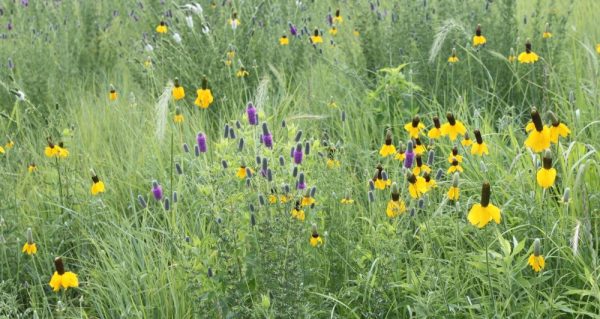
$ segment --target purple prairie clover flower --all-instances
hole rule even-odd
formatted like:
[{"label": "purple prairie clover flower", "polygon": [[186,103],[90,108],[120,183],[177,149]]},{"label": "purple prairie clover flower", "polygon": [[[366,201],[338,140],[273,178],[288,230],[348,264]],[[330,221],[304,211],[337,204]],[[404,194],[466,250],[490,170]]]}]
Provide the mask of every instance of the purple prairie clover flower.
[{"label": "purple prairie clover flower", "polygon": [[250,125],[258,125],[258,117],[257,110],[252,103],[253,102],[249,102],[247,106],[246,113],[247,113],[248,121]]},{"label": "purple prairie clover flower", "polygon": [[199,150],[201,153],[205,153],[207,150],[207,146],[206,135],[203,133],[198,133],[197,138],[197,142]]},{"label": "purple prairie clover flower", "polygon": [[290,30],[290,34],[293,36],[297,36],[298,35],[298,31],[296,27],[290,22],[289,25]]},{"label": "purple prairie clover flower", "polygon": [[333,24],[333,18],[331,14],[328,14],[327,17],[327,22],[329,26],[332,26]]},{"label": "purple prairie clover flower", "polygon": [[302,163],[303,157],[302,144],[300,143],[298,143],[294,152],[293,153],[294,163],[298,165]]},{"label": "purple prairie clover flower", "polygon": [[266,122],[263,122],[262,127],[263,132],[262,139],[263,142],[265,146],[272,149],[273,147],[273,141],[272,134],[269,132],[268,127]]},{"label": "purple prairie clover flower", "polygon": [[405,154],[404,167],[407,168],[411,168],[413,164],[415,156],[415,154],[413,148],[413,142],[411,141],[410,140],[407,144],[407,148]]},{"label": "purple prairie clover flower", "polygon": [[304,174],[303,172],[300,172],[296,188],[299,190],[303,190],[306,189],[306,186]]},{"label": "purple prairie clover flower", "polygon": [[156,180],[155,179],[152,183],[152,193],[154,197],[157,201],[160,201],[162,199],[163,195],[162,187],[160,186]]}]

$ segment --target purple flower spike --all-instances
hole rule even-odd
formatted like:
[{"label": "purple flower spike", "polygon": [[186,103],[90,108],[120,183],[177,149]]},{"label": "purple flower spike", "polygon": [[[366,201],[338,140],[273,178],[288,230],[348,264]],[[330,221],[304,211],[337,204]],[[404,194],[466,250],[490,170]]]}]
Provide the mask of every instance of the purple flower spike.
[{"label": "purple flower spike", "polygon": [[290,32],[292,36],[297,36],[298,32],[297,28],[291,23],[289,23]]},{"label": "purple flower spike", "polygon": [[271,148],[273,148],[273,140],[272,135],[269,131],[268,128],[267,123],[263,122],[262,127],[263,133],[262,137],[262,141],[266,147]]},{"label": "purple flower spike", "polygon": [[294,152],[293,153],[294,163],[298,165],[302,163],[303,158],[302,145],[301,143],[298,143]]},{"label": "purple flower spike", "polygon": [[160,201],[162,199],[163,195],[162,187],[159,185],[157,181],[153,181],[152,184],[152,191],[154,198],[158,201]]},{"label": "purple flower spike", "polygon": [[263,142],[265,146],[269,148],[273,148],[273,141],[272,136],[269,132],[269,134],[263,135]]},{"label": "purple flower spike", "polygon": [[207,146],[206,135],[202,133],[198,133],[197,138],[197,142],[199,149],[199,150],[201,153],[205,153],[207,150]]},{"label": "purple flower spike", "polygon": [[297,182],[296,187],[298,190],[302,190],[306,189],[306,186],[304,174],[303,172],[300,172],[299,177]]},{"label": "purple flower spike", "polygon": [[253,106],[252,102],[248,103],[246,111],[248,119],[248,122],[252,125],[258,125],[258,118],[257,109]]},{"label": "purple flower spike", "polygon": [[405,154],[404,167],[406,168],[410,168],[412,167],[415,156],[415,154],[413,150],[413,142],[411,141],[410,140],[407,144],[407,148]]}]

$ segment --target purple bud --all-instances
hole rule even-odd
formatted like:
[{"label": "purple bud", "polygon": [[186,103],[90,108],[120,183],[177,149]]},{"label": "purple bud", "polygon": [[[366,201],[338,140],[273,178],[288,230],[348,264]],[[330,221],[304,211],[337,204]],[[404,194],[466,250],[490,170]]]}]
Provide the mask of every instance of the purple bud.
[{"label": "purple bud", "polygon": [[202,133],[198,133],[197,138],[197,142],[199,150],[201,153],[205,153],[207,150],[207,146],[206,137],[207,136]]},{"label": "purple bud", "polygon": [[140,205],[142,208],[146,208],[146,202],[143,196],[142,195],[138,195],[138,200],[140,204]]},{"label": "purple bud", "polygon": [[180,164],[178,163],[176,163],[175,166],[177,173],[178,174],[180,175],[183,174],[182,168]]},{"label": "purple bud", "polygon": [[246,113],[247,113],[248,121],[250,125],[258,125],[258,121],[257,110],[250,101],[247,106]]},{"label": "purple bud", "polygon": [[273,141],[272,136],[270,133],[268,134],[263,135],[262,140],[264,144],[266,147],[271,148],[273,147]]},{"label": "purple bud", "polygon": [[300,143],[298,143],[294,152],[293,153],[294,163],[298,165],[302,163],[303,155],[302,148],[302,144]]},{"label": "purple bud", "polygon": [[163,195],[162,187],[159,185],[157,181],[153,181],[152,184],[152,191],[154,198],[158,201],[162,199]]},{"label": "purple bud", "polygon": [[301,172],[300,173],[297,184],[297,189],[300,190],[304,190],[306,188],[305,177],[304,179],[304,174],[305,173]]},{"label": "purple bud", "polygon": [[327,23],[331,26],[333,23],[333,19],[331,14],[328,14],[327,17]]},{"label": "purple bud", "polygon": [[29,0],[21,0],[21,3],[22,5],[27,7],[29,4]]},{"label": "purple bud", "polygon": [[200,154],[200,150],[198,146],[199,145],[195,145],[194,148],[195,152],[195,156],[198,157]]},{"label": "purple bud", "polygon": [[12,21],[9,21],[7,27],[8,31],[11,31],[13,28]]},{"label": "purple bud", "polygon": [[189,151],[189,147],[186,142],[185,144],[184,142],[183,147],[184,152],[189,153],[190,149]]},{"label": "purple bud", "polygon": [[164,204],[164,208],[167,212],[168,211],[170,210],[170,202],[169,198],[165,198]]},{"label": "purple bud", "polygon": [[293,24],[289,23],[290,31],[291,35],[293,36],[297,36],[298,32],[297,33],[297,29]]},{"label": "purple bud", "polygon": [[12,60],[9,56],[8,61],[8,67],[11,71],[14,67],[14,65]]},{"label": "purple bud", "polygon": [[405,156],[404,165],[405,168],[410,168],[412,167],[415,156],[415,154],[413,150],[413,142],[411,141],[410,140],[407,144],[407,148],[405,152]]}]

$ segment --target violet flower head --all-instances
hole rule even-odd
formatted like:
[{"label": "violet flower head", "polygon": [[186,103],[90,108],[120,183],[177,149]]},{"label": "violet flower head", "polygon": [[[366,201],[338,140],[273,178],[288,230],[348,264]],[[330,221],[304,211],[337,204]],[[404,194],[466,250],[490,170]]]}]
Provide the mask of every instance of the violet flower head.
[{"label": "violet flower head", "polygon": [[21,4],[26,7],[29,5],[29,0],[21,0]]},{"label": "violet flower head", "polygon": [[268,127],[266,122],[263,122],[262,127],[263,133],[262,138],[262,142],[263,142],[265,146],[272,149],[273,147],[273,141],[272,134],[269,132]]},{"label": "violet flower head", "polygon": [[415,156],[415,154],[413,150],[413,142],[411,141],[410,140],[407,144],[407,146],[405,154],[404,167],[407,168],[411,168],[413,164]]},{"label": "violet flower head", "polygon": [[207,150],[207,146],[206,135],[203,133],[198,133],[197,138],[197,142],[199,150],[201,153],[205,153]]},{"label": "violet flower head", "polygon": [[258,125],[258,117],[257,110],[251,102],[249,102],[247,106],[246,113],[247,113],[248,121],[250,125]]},{"label": "violet flower head", "polygon": [[302,144],[300,143],[298,143],[293,153],[294,163],[298,165],[302,163],[303,157]]},{"label": "violet flower head", "polygon": [[152,183],[152,193],[154,197],[157,201],[160,201],[162,199],[163,195],[162,187],[160,186],[156,180],[155,179]]},{"label": "violet flower head", "polygon": [[297,36],[298,35],[298,31],[296,27],[290,22],[289,25],[290,30],[290,34],[293,36]]},{"label": "violet flower head", "polygon": [[303,190],[306,189],[306,186],[304,174],[303,172],[300,172],[297,184],[297,187],[295,187],[299,190]]}]

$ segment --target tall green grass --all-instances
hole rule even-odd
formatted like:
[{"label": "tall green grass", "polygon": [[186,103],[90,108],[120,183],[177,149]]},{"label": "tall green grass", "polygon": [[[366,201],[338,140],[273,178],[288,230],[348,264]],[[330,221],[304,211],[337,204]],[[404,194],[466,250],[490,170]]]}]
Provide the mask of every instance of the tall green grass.
[{"label": "tall green grass", "polygon": [[[194,15],[182,2],[128,1],[2,2],[0,55],[0,145],[15,141],[0,158],[0,317],[81,318],[240,318],[336,317],[347,318],[470,317],[599,317],[598,214],[600,178],[598,169],[599,65],[595,46],[600,40],[595,23],[600,5],[594,1],[540,1],[528,3],[509,1],[379,1],[253,1],[199,2],[204,13]],[[418,114],[429,129],[434,115],[443,118],[450,111],[472,131],[479,128],[490,148],[490,156],[476,157],[460,146],[465,172],[460,175],[461,199],[453,203],[445,195],[453,180],[447,172],[447,158],[453,145],[447,138],[434,142],[433,175],[444,170],[437,187],[421,201],[410,199],[401,162],[378,156],[388,128],[392,130],[396,147],[410,139],[402,127]],[[572,129],[570,136],[551,148],[558,175],[555,186],[543,191],[534,178],[542,158],[523,147],[530,107],[536,106],[548,124],[550,110]],[[305,194],[296,190],[289,152],[299,131],[312,148],[298,169],[306,175],[308,187],[317,186],[315,207],[305,207],[305,222],[290,218],[295,200]],[[391,220],[385,214],[390,191],[374,191],[375,202],[368,201],[369,182],[379,163],[399,186],[408,211]],[[479,202],[481,185],[486,180],[492,184],[492,202],[502,209],[502,222],[477,229],[465,219],[472,205]],[[67,269],[79,274],[80,287],[56,293],[49,286],[55,256],[62,256]],[[164,137],[158,138],[158,98],[176,77],[187,92],[183,101],[169,100]],[[260,122],[266,122],[276,142],[272,151],[259,143],[260,128],[249,125],[244,112],[250,100],[258,106]],[[277,40],[285,32],[290,38],[288,22],[311,33],[319,27],[326,42],[313,48],[304,34],[283,48]],[[520,54],[528,37],[542,60],[531,66],[507,61],[511,47]],[[526,264],[535,238],[540,238],[547,267],[537,274]],[[200,110],[193,101],[205,75],[216,100],[207,110]],[[64,143],[71,156],[58,160],[44,157],[47,136]],[[285,203],[260,205],[275,188],[280,195],[286,183],[295,199]],[[329,36],[326,16],[339,8],[344,21],[335,37]],[[31,227],[39,252],[32,257],[21,253],[27,227]],[[471,48],[471,38],[478,23],[489,43],[478,51]],[[106,185],[106,192],[96,197],[90,194],[92,168]],[[169,210],[149,192],[155,179],[171,201]],[[197,132],[208,134],[208,152],[194,156]],[[255,157],[266,158],[275,178],[270,183],[261,174]],[[249,184],[234,175],[242,164],[255,170]],[[313,222],[325,243],[319,248],[308,245]],[[341,167],[328,169],[326,163],[332,144]],[[234,32],[226,21],[235,10],[242,23]],[[153,30],[162,19],[169,25],[169,33],[161,36]],[[178,107],[186,118],[181,126],[171,120]],[[554,37],[544,41],[540,35],[548,22]],[[225,123],[234,129],[237,138],[223,138]],[[111,83],[120,95],[116,102],[107,99]],[[246,79],[235,77],[240,66],[251,72]],[[453,47],[461,62],[446,63]],[[230,67],[225,64],[228,51],[236,51]],[[18,102],[13,92],[23,91],[27,99]],[[355,201],[351,206],[339,202],[347,195]],[[562,200],[567,187],[571,191],[568,204]],[[194,28],[186,26],[186,16],[192,16]],[[37,172],[28,173],[29,163],[36,163]],[[172,39],[174,31],[181,35],[181,44]],[[243,151],[238,150],[240,137],[246,142]]]}]

